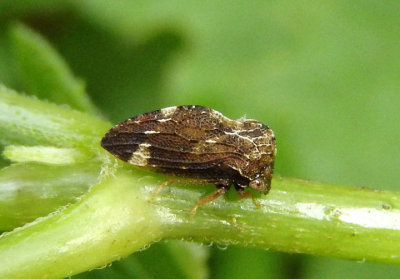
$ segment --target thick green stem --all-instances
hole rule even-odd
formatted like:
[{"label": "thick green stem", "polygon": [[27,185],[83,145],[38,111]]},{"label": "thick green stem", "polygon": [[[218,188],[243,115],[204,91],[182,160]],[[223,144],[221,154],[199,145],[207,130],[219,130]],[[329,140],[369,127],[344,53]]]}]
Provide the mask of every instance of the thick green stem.
[{"label": "thick green stem", "polygon": [[72,148],[58,148],[50,146],[20,146],[10,145],[5,147],[3,152],[3,156],[13,162],[23,163],[30,162],[36,162],[51,165],[65,165],[78,163],[88,161],[86,154],[82,154],[79,150]]},{"label": "thick green stem", "polygon": [[97,184],[101,167],[99,163],[93,163],[87,162],[82,164],[60,165],[48,165],[32,163],[15,164],[0,170],[0,231],[8,231],[32,221],[39,217],[44,216],[61,208],[68,204],[76,202],[78,198],[88,191],[89,187]]},{"label": "thick green stem", "polygon": [[[189,219],[186,212],[182,214],[182,208],[189,208],[194,199],[188,200],[180,193],[184,190],[166,192],[159,202],[168,210],[168,214],[175,218],[166,218],[165,227],[174,226],[168,237],[193,239],[197,241],[212,241],[224,244],[236,244],[295,253],[304,253],[316,255],[323,255],[363,261],[375,261],[389,263],[400,263],[400,193],[378,191],[369,189],[346,187],[294,179],[275,178],[273,182],[273,188],[268,195],[257,198],[258,207],[250,199],[233,202],[223,198],[214,203],[201,208],[194,219]],[[179,221],[174,220],[179,216]]]},{"label": "thick green stem", "polygon": [[260,195],[255,201],[249,199],[239,200],[233,190],[225,196],[198,209],[197,214],[193,217],[189,216],[190,209],[201,196],[213,190],[213,186],[174,186],[164,189],[156,196],[150,194],[162,181],[138,172],[132,172],[121,169],[115,177],[111,177],[96,187],[79,202],[63,211],[22,228],[3,235],[0,242],[0,278],[38,278],[48,276],[55,278],[74,274],[103,265],[138,250],[160,239],[190,239],[200,242],[212,242],[245,246],[251,246],[282,251],[391,263],[400,263],[400,210],[400,194],[290,179],[277,178],[273,180],[273,188],[267,196]]},{"label": "thick green stem", "polygon": [[151,206],[147,199],[149,195],[143,195],[142,191],[146,188],[139,187],[137,176],[133,182],[130,177],[122,177],[108,180],[94,188],[79,202],[63,211],[32,223],[24,227],[2,235],[0,242],[0,278],[58,278],[65,277],[100,266],[128,255],[132,252],[142,248],[160,238],[164,232],[160,229],[160,220],[157,215],[156,207]]}]

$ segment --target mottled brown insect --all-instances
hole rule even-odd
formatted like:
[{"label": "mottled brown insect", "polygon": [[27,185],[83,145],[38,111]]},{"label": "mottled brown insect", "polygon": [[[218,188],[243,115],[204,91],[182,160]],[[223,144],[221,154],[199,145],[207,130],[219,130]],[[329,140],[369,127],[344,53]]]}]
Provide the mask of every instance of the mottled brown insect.
[{"label": "mottled brown insect", "polygon": [[198,206],[213,200],[227,191],[232,184],[240,196],[244,196],[243,190],[248,187],[267,194],[270,189],[274,160],[276,153],[276,144],[273,131],[267,126],[255,120],[245,119],[231,120],[216,111],[206,107],[194,105],[165,108],[136,116],[121,123],[112,128],[103,138],[101,146],[120,159],[136,166],[149,168],[155,171],[195,179],[199,184],[212,183],[216,185],[217,191],[199,201],[191,212],[193,213]]}]

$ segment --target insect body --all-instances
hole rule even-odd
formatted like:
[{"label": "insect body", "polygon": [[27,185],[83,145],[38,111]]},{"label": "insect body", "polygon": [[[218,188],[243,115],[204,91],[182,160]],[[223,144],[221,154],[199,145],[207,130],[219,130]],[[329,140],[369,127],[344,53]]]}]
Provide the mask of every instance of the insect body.
[{"label": "insect body", "polygon": [[203,106],[191,105],[185,106],[170,107],[139,115],[123,122],[112,128],[103,138],[101,146],[120,159],[136,166],[149,168],[155,171],[183,177],[198,179],[199,183],[214,183],[218,189],[214,194],[199,201],[197,206],[212,200],[223,194],[233,185],[239,194],[243,194],[243,189],[248,187],[267,194],[270,189],[274,160],[276,153],[276,144],[273,131],[267,126],[255,120],[245,119],[232,120],[224,116],[219,112]]}]

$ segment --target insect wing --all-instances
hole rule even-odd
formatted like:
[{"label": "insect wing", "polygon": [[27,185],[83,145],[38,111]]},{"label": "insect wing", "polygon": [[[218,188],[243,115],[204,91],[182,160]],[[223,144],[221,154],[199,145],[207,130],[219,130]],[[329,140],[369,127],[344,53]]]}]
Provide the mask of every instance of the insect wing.
[{"label": "insect wing", "polygon": [[117,125],[106,134],[102,141],[102,146],[117,157],[134,165],[169,169],[196,170],[214,168],[219,165],[230,162],[235,165],[235,161],[243,159],[234,144],[217,140],[224,135],[223,121],[228,119],[212,109],[199,106],[179,106],[160,110],[140,115],[125,121]]}]

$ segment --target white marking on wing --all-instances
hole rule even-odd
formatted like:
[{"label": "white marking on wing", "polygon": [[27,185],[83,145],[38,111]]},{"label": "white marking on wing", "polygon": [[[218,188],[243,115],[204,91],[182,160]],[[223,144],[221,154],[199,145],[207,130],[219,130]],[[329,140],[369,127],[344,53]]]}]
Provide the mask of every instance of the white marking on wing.
[{"label": "white marking on wing", "polygon": [[157,131],[149,130],[151,131],[145,131],[144,134],[158,134],[161,132]]},{"label": "white marking on wing", "polygon": [[170,118],[167,118],[163,119],[159,119],[156,121],[160,122],[164,122],[169,121],[172,119]]},{"label": "white marking on wing", "polygon": [[151,158],[150,157],[150,153],[148,149],[149,145],[150,146],[152,145],[145,143],[143,143],[139,145],[138,149],[134,152],[133,152],[131,157],[129,161],[127,162],[133,165],[140,166],[146,166],[147,164],[147,159]]}]

